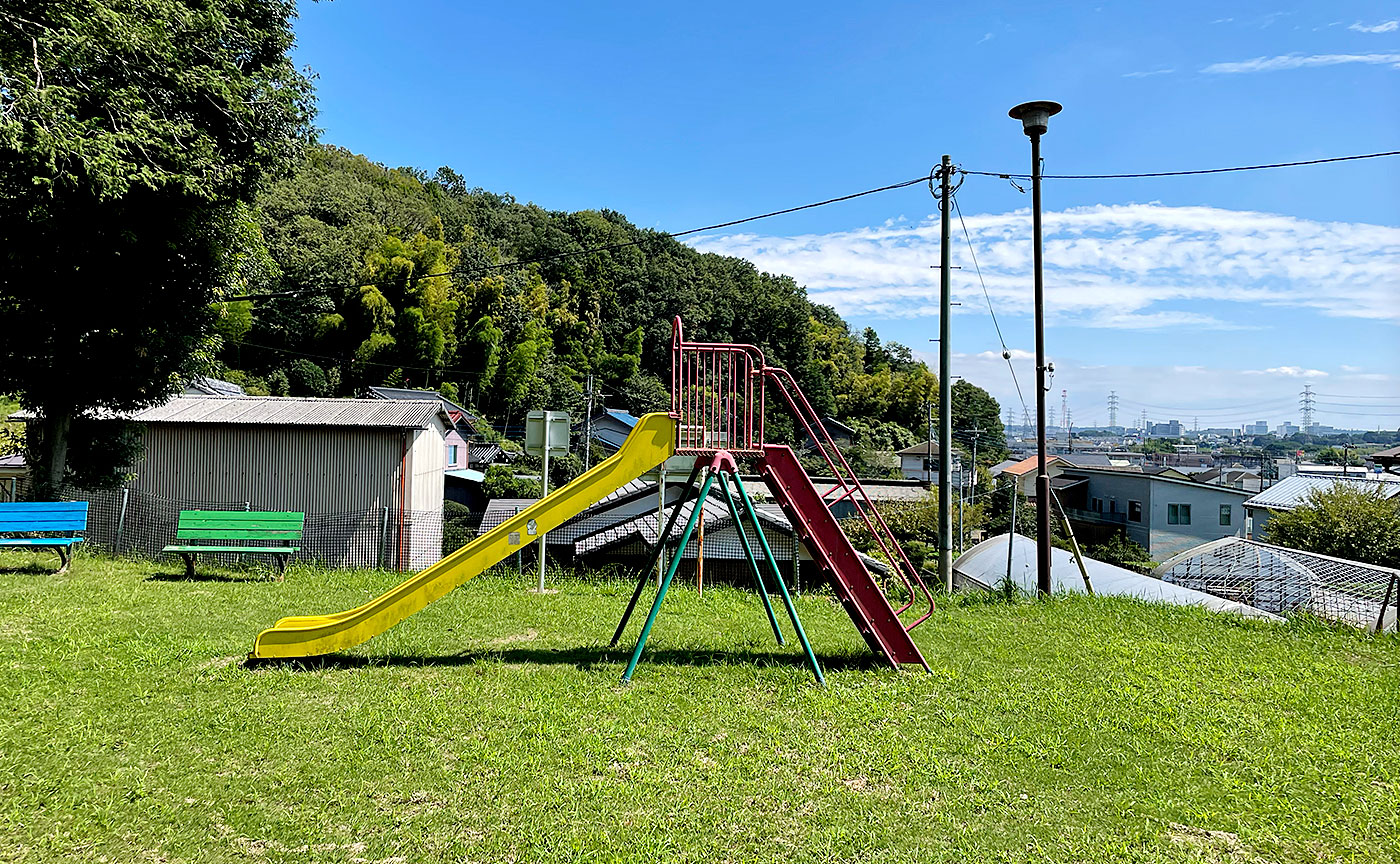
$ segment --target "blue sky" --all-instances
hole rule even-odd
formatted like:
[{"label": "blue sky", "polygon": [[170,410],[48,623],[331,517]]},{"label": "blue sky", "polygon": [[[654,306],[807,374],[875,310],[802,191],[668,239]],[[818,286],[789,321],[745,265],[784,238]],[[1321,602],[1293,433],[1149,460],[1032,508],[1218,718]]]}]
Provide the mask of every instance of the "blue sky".
[{"label": "blue sky", "polygon": [[[613,208],[640,225],[676,231],[925,175],[944,152],[967,169],[1024,172],[1030,167],[1027,141],[1005,111],[1020,100],[1048,97],[1066,104],[1043,141],[1047,173],[1137,172],[1287,161],[1400,149],[1400,7],[1391,2],[1309,4],[981,3],[962,8],[916,3],[493,4],[340,1],[302,4],[297,59],[317,71],[323,138],[389,165],[452,166],[475,184],[554,209]],[[1298,419],[1297,395],[1308,382],[1320,395],[1318,421],[1341,427],[1397,427],[1400,418],[1400,157],[1345,164],[1207,177],[1046,183],[1048,350],[1057,367],[1052,404],[1065,388],[1076,426],[1106,422],[1109,389],[1122,399],[1119,423],[1141,414],[1209,426]],[[913,187],[690,239],[697,248],[743,255],[770,271],[791,273],[858,327],[868,325],[934,358],[937,244],[936,205],[925,187]],[[1032,401],[1028,196],[995,178],[969,177],[957,195],[1027,401]],[[1021,410],[965,241],[955,244],[954,370]]]}]

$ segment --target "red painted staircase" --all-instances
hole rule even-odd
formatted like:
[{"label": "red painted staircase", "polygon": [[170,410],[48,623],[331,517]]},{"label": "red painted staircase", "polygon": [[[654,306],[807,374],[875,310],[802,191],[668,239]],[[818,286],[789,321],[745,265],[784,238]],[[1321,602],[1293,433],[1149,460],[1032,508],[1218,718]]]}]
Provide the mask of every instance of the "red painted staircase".
[{"label": "red painted staircase", "polygon": [[927,669],[928,665],[883,592],[866,567],[789,446],[762,445],[761,473],[777,500],[813,556],[828,574],[839,599],[869,647],[896,668],[901,664],[918,663]]}]

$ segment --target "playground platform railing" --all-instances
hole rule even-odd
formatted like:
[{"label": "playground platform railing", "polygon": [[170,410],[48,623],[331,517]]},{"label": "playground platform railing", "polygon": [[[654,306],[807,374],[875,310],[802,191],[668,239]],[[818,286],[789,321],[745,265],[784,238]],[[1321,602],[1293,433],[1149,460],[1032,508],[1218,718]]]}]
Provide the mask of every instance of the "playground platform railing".
[{"label": "playground platform railing", "polygon": [[792,375],[785,369],[767,364],[762,350],[750,344],[686,342],[680,317],[673,319],[672,413],[678,420],[677,453],[703,455],[726,449],[737,456],[761,455],[765,444],[765,422],[768,388],[772,387],[798,423],[798,427],[814,444],[836,481],[830,489],[820,490],[828,506],[848,500],[872,541],[872,553],[888,562],[895,585],[885,584],[887,597],[892,587],[898,594],[890,603],[900,617],[919,604],[915,619],[903,626],[910,631],[934,614],[934,596],[911,561]]}]

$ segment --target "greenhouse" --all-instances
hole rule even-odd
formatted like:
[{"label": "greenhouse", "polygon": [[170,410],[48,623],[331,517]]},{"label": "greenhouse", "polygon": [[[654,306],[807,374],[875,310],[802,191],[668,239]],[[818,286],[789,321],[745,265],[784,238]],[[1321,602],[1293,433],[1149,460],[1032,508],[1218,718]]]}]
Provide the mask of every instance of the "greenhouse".
[{"label": "greenhouse", "polygon": [[1400,597],[1400,571],[1230,536],[1204,544],[1165,561],[1153,573],[1164,581],[1280,614],[1302,612],[1368,629],[1396,630],[1396,604]]}]

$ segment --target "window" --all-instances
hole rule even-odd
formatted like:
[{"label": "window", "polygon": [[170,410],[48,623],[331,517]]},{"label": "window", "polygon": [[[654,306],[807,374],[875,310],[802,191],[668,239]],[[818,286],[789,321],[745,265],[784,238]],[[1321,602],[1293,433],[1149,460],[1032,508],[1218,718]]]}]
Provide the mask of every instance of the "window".
[{"label": "window", "polygon": [[453,465],[457,464],[458,458],[458,445],[448,445],[448,454],[447,461],[449,465]]},{"label": "window", "polygon": [[1227,504],[1222,504],[1219,508],[1219,524],[1222,526],[1230,526],[1232,521],[1231,505]]},{"label": "window", "polygon": [[1172,503],[1168,505],[1168,517],[1167,521],[1169,525],[1187,525],[1191,524],[1191,505]]},{"label": "window", "polygon": [[1142,502],[1129,500],[1128,505],[1128,519],[1133,522],[1142,522]]},{"label": "window", "polygon": [[1099,513],[1103,513],[1103,502],[1101,498],[1092,498],[1092,510]]},{"label": "window", "polygon": [[1118,503],[1116,499],[1111,498],[1109,502],[1109,511],[1112,515],[1118,513]]}]

